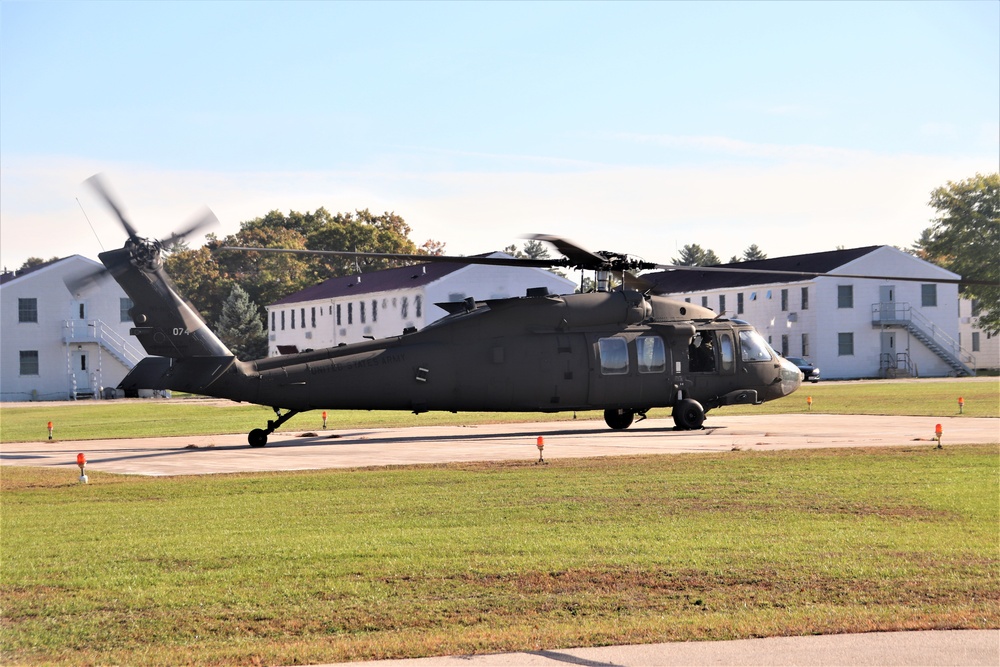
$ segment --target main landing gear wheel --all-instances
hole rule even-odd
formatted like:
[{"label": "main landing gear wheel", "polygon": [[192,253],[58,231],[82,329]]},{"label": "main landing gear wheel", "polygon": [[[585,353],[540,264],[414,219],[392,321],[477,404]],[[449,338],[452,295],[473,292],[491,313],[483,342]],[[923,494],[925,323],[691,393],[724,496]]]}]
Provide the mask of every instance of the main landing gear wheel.
[{"label": "main landing gear wheel", "polygon": [[604,419],[609,427],[616,430],[622,430],[626,429],[633,423],[635,412],[630,409],[610,409],[604,411]]},{"label": "main landing gear wheel", "polygon": [[672,414],[676,427],[683,430],[696,430],[701,429],[705,419],[705,411],[699,402],[689,398],[685,398],[676,403],[673,409]]}]

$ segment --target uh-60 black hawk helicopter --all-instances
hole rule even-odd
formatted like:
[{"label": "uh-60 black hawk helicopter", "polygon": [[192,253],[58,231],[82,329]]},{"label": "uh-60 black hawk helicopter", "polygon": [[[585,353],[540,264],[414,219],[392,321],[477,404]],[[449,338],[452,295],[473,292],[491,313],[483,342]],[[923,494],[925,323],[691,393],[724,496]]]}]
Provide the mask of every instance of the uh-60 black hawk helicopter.
[{"label": "uh-60 black hawk helicopter", "polygon": [[[450,314],[420,330],[410,330],[393,337],[255,360],[238,360],[176,289],[162,267],[161,250],[167,242],[140,238],[97,176],[87,180],[110,207],[129,236],[123,248],[101,253],[98,258],[135,304],[129,312],[136,326],[131,330],[148,354],[124,379],[118,388],[180,391],[272,407],[277,417],[247,435],[250,446],[265,447],[269,434],[300,411],[346,409],[543,412],[603,410],[607,425],[624,430],[654,407],[670,407],[677,429],[701,429],[707,411],[724,405],[757,404],[787,396],[800,387],[802,372],[775,352],[750,324],[696,305],[648,293],[650,285],[631,272],[650,269],[707,269],[649,263],[611,252],[589,252],[561,238],[540,235],[564,256],[559,259],[532,259],[374,254],[378,257],[400,260],[595,270],[597,291],[555,296],[544,289],[530,290],[524,297],[440,304]],[[263,252],[317,252],[343,256],[373,256],[369,253],[222,248]],[[215,218],[210,214],[168,241],[184,237]],[[621,275],[621,287],[609,290],[609,277]]]}]

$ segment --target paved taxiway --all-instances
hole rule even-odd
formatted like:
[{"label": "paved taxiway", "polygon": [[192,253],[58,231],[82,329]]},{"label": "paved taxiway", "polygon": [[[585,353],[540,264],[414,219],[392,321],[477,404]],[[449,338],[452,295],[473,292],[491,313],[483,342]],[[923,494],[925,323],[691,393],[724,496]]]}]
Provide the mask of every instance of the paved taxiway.
[{"label": "paved taxiway", "polygon": [[[935,448],[935,424],[942,424],[944,448],[957,443],[1000,443],[1000,420],[962,417],[940,418],[801,414],[739,417],[710,415],[702,431],[674,431],[669,420],[645,420],[624,431],[611,431],[600,422],[581,421],[494,425],[332,430],[273,434],[266,449],[250,449],[243,434],[232,435],[109,440],[12,443],[0,445],[0,464],[66,467],[68,475],[78,475],[76,453],[85,453],[89,470],[156,476],[359,467],[494,460],[538,460],[537,436],[543,436],[545,460],[573,457],[723,452],[735,449],[768,451],[795,448],[900,446]],[[445,667],[467,665],[483,667],[585,665],[660,666],[687,665],[1000,665],[1000,630],[886,633],[550,650],[504,654],[444,657],[383,662],[384,667]]]},{"label": "paved taxiway", "polygon": [[613,431],[597,420],[466,426],[325,430],[273,434],[266,448],[249,448],[244,434],[136,439],[7,443],[0,446],[0,464],[76,467],[76,453],[86,454],[88,470],[156,476],[295,470],[497,460],[538,460],[537,437],[544,437],[543,457],[548,460],[570,457],[721,452],[736,449],[766,451],[797,448],[893,446],[937,446],[933,439],[936,424],[942,424],[944,444],[1000,442],[1000,419],[960,417],[943,418],[800,414],[759,416],[709,416],[702,431],[674,431],[670,420],[645,420],[624,431]]}]

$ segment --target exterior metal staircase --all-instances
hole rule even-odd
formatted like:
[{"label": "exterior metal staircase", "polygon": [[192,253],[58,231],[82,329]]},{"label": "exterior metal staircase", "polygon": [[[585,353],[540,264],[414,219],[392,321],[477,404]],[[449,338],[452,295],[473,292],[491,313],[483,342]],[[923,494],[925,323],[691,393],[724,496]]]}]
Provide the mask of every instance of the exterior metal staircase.
[{"label": "exterior metal staircase", "polygon": [[951,337],[909,304],[904,302],[880,302],[872,305],[872,323],[875,328],[903,328],[950,366],[957,376],[975,376],[975,357],[961,346]]},{"label": "exterior metal staircase", "polygon": [[146,356],[144,352],[130,343],[113,329],[101,320],[65,320],[63,342],[69,344],[95,343],[99,345],[121,363],[130,369],[134,368],[142,358]]}]

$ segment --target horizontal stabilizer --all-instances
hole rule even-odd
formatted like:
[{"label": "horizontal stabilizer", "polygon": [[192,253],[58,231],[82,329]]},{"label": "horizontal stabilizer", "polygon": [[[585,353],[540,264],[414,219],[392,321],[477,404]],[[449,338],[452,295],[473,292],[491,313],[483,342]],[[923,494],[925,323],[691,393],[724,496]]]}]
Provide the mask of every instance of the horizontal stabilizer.
[{"label": "horizontal stabilizer", "polygon": [[144,389],[181,391],[193,393],[202,393],[229,369],[235,362],[234,356],[190,357],[179,359],[151,356],[140,361],[119,384],[119,388],[127,391]]}]

